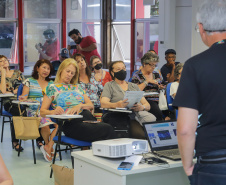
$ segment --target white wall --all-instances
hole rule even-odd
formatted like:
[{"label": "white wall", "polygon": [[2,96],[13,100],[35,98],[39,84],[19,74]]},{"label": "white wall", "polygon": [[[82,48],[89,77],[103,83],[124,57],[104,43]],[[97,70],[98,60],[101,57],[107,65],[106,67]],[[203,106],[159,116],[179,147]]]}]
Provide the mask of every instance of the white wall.
[{"label": "white wall", "polygon": [[177,61],[184,63],[187,59],[191,57],[191,46],[192,24],[192,4],[191,0],[177,0],[176,3],[176,14],[175,19],[176,17],[175,26],[175,35],[176,33],[175,40],[175,47],[177,54],[176,62]]},{"label": "white wall", "polygon": [[160,0],[159,3],[159,44],[158,53],[160,58],[159,69],[166,63],[165,58],[165,51],[170,48],[175,49],[175,19],[176,13],[175,15],[176,4],[176,0]]},{"label": "white wall", "polygon": [[[160,0],[159,20],[159,50],[160,61],[159,68],[166,63],[164,54],[166,50],[170,48],[175,49],[177,53],[177,57],[176,61],[182,62],[184,63],[188,58],[201,52],[207,49],[207,48],[203,43],[199,34],[195,30],[197,8],[202,0]],[[165,42],[162,44],[160,43],[161,41]]]},{"label": "white wall", "polygon": [[191,51],[191,55],[193,56],[207,49],[208,47],[203,43],[201,39],[200,34],[195,31],[195,26],[197,22],[196,19],[196,15],[198,7],[200,4],[201,0],[192,0],[192,36],[191,40],[192,40],[191,46],[192,50]]}]

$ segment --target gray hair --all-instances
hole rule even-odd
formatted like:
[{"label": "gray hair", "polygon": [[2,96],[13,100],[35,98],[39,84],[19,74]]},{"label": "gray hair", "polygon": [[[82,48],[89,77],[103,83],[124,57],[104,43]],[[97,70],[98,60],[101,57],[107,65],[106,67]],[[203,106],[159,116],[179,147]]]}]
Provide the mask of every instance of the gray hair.
[{"label": "gray hair", "polygon": [[204,0],[200,7],[199,8],[196,17],[198,23],[202,23],[204,30],[209,30],[212,31],[208,33],[210,33],[216,31],[216,32],[219,31],[225,30],[226,32],[226,0]]},{"label": "gray hair", "polygon": [[152,62],[159,62],[159,56],[151,52],[147,52],[147,54],[146,52],[142,58],[141,59],[141,63],[143,67],[145,63],[146,64]]},{"label": "gray hair", "polygon": [[184,64],[182,63],[178,63],[180,64],[177,64],[174,70],[174,78],[177,79],[179,75],[179,71],[183,68]]}]

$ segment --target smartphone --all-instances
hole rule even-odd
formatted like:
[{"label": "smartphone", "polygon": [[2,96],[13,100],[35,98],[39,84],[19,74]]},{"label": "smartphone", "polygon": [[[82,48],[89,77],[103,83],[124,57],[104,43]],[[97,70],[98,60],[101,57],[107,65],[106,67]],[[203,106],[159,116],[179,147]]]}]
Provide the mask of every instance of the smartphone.
[{"label": "smartphone", "polygon": [[141,80],[145,80],[144,76],[142,74],[138,74],[138,75]]},{"label": "smartphone", "polygon": [[118,165],[118,170],[131,170],[134,164],[133,162],[121,162],[119,166]]},{"label": "smartphone", "polygon": [[75,45],[71,45],[71,49],[76,49],[78,47]]},{"label": "smartphone", "polygon": [[153,157],[149,157],[147,160],[148,164],[158,163],[161,164],[167,164],[167,161],[163,160],[159,158]]}]

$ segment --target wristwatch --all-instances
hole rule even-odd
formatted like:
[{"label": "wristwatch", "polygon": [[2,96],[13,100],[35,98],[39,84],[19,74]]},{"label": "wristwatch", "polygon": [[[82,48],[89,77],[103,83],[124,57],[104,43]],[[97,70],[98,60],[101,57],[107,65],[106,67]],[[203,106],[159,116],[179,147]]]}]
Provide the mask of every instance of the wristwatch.
[{"label": "wristwatch", "polygon": [[143,104],[144,109],[142,110],[145,111],[145,106]]}]

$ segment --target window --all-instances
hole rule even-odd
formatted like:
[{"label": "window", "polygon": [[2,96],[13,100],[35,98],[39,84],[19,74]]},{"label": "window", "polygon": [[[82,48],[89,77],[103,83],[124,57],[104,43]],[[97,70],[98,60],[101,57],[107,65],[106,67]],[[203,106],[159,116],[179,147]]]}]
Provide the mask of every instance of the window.
[{"label": "window", "polygon": [[24,66],[32,66],[40,59],[47,59],[51,61],[57,60],[59,59],[58,55],[60,51],[61,45],[61,31],[60,33],[61,28],[62,8],[62,4],[61,0],[31,0],[33,1],[27,0],[23,0],[24,16],[23,22],[23,26],[24,52]]},{"label": "window", "polygon": [[18,64],[18,30],[16,26],[17,20],[17,15],[16,6],[17,6],[14,0],[8,0],[6,1],[0,1],[0,53],[8,58],[11,64]]},{"label": "window", "polygon": [[[97,49],[100,55],[101,55],[101,26],[101,21],[100,23],[101,18],[101,14],[102,0],[71,0],[71,2],[67,0],[67,33],[73,29],[78,29],[83,37],[90,36],[94,37],[96,41],[97,47]],[[68,37],[67,36],[67,41],[68,45],[75,45],[74,41]],[[74,51],[70,51],[71,53]]]}]

